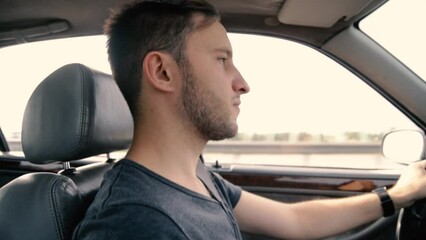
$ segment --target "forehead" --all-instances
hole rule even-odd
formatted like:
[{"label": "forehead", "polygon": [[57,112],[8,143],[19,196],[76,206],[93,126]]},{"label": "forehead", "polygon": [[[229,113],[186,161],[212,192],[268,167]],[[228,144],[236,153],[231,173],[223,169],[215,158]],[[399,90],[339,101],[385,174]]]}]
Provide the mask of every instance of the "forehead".
[{"label": "forehead", "polygon": [[205,27],[200,28],[189,35],[187,40],[188,46],[188,50],[192,48],[198,50],[202,50],[213,51],[219,49],[217,48],[224,49],[231,51],[231,45],[229,40],[225,29],[219,21],[215,21],[215,22]]}]

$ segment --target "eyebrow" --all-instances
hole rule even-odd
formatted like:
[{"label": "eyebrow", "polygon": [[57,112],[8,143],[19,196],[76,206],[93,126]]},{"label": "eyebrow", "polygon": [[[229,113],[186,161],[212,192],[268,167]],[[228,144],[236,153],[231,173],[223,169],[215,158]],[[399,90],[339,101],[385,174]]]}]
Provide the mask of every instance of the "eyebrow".
[{"label": "eyebrow", "polygon": [[233,55],[232,50],[225,48],[218,48],[214,49],[214,52],[218,52],[227,54],[228,57],[232,57]]}]

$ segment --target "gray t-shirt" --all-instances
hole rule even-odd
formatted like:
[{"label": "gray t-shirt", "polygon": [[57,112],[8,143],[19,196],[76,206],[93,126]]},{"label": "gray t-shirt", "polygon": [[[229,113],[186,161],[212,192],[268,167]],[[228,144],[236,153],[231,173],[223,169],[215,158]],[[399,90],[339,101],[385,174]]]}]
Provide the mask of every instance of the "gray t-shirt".
[{"label": "gray t-shirt", "polygon": [[74,239],[157,239],[242,239],[232,210],[239,200],[241,193],[241,188],[230,183],[216,174],[209,172],[213,182],[222,199],[218,200],[207,197],[189,190],[166,179],[144,167],[130,160],[124,159],[116,164],[112,170],[105,174],[103,183],[94,201],[88,210],[84,219],[74,232]]}]

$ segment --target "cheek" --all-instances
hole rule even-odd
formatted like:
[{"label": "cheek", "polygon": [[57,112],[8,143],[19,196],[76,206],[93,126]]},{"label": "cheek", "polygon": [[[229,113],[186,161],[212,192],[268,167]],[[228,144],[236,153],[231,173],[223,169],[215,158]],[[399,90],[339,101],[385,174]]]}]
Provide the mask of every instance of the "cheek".
[{"label": "cheek", "polygon": [[[193,66],[194,66],[194,68],[202,74],[207,74],[211,75],[220,74],[225,74],[227,68],[226,64],[219,60],[215,57],[206,57],[198,60],[198,62],[195,62]],[[197,67],[196,69],[195,67],[196,65]]]},{"label": "cheek", "polygon": [[232,94],[232,78],[227,70],[225,65],[224,65],[219,61],[213,61],[210,59],[202,62],[195,63],[191,65],[192,73],[193,76],[196,80],[198,86],[205,90],[211,91],[215,93],[215,95],[220,96],[229,95],[226,93]]}]

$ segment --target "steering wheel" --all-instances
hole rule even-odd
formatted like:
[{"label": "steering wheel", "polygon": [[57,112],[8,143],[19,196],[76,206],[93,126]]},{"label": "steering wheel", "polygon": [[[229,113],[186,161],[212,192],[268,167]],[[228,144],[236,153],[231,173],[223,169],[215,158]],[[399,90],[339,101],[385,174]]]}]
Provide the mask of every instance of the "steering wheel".
[{"label": "steering wheel", "polygon": [[426,198],[421,200],[417,201],[410,207],[402,209],[400,212],[397,224],[397,228],[396,232],[397,240],[422,240],[426,239]]}]

